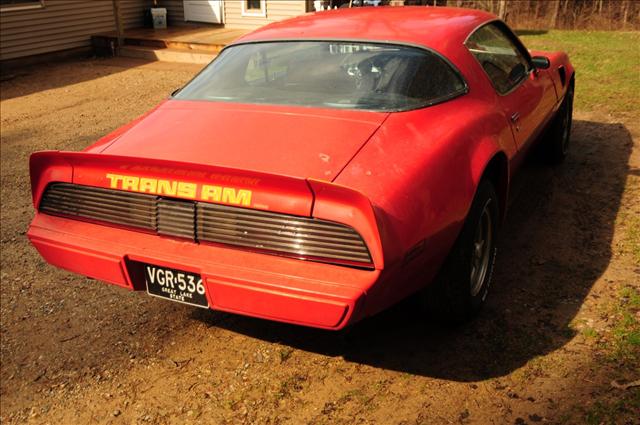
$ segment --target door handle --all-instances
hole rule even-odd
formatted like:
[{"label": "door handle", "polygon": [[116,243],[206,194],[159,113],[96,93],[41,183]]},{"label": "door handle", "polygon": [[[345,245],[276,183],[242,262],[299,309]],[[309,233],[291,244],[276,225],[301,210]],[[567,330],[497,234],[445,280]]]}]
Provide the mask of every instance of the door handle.
[{"label": "door handle", "polygon": [[512,123],[516,123],[519,119],[520,118],[520,114],[517,112],[516,112],[512,114],[510,118]]}]

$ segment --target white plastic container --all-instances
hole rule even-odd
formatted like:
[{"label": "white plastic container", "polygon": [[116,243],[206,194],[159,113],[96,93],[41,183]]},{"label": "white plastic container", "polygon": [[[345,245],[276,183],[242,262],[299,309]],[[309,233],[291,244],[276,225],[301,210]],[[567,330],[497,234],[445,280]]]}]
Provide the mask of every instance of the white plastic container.
[{"label": "white plastic container", "polygon": [[153,24],[153,29],[167,29],[167,8],[151,8],[151,13]]}]

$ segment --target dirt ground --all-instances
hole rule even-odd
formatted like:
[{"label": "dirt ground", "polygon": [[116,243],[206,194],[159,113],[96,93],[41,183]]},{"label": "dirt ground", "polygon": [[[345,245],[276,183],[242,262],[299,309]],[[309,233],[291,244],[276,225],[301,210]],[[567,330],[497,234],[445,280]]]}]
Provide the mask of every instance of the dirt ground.
[{"label": "dirt ground", "polygon": [[492,294],[479,318],[466,326],[447,330],[425,320],[411,300],[341,333],[325,332],[192,308],[127,291],[47,266],[24,237],[32,212],[28,174],[28,154],[43,149],[78,150],[149,109],[192,76],[197,67],[109,59],[72,61],[23,70],[1,82],[1,322],[0,423],[34,423],[174,424],[191,423],[240,424],[427,424],[640,423],[640,388],[623,386],[640,378],[637,347],[616,346],[623,306],[640,285],[640,265],[634,255],[640,212],[640,120],[636,112],[622,118],[601,113],[576,111],[571,156],[563,166],[553,169],[531,160],[515,181],[509,215],[502,232]]}]

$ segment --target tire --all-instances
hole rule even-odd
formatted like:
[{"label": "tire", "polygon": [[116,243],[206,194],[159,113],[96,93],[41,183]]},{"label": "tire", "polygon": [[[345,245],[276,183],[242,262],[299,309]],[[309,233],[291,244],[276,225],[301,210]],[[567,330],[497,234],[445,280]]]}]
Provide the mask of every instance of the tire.
[{"label": "tire", "polygon": [[558,164],[562,163],[568,154],[570,139],[572,123],[574,88],[573,80],[570,84],[562,104],[549,130],[547,145],[547,153],[546,157],[549,163],[554,164]]},{"label": "tire", "polygon": [[[436,321],[450,325],[460,324],[474,317],[480,310],[485,301],[490,287],[495,259],[499,217],[498,200],[494,186],[489,180],[483,179],[478,188],[471,207],[460,234],[434,282],[421,293],[421,299],[428,312]],[[479,248],[479,237],[485,241],[485,245]]]}]

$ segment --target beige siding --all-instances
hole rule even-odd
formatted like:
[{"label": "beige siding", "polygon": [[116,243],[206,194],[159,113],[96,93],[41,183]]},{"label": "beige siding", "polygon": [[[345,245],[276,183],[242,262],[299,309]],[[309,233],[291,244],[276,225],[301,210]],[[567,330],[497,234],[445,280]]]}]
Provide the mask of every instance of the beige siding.
[{"label": "beige siding", "polygon": [[255,29],[268,23],[277,21],[296,16],[305,13],[307,8],[305,0],[266,0],[266,17],[242,16],[241,0],[225,0],[225,17],[224,22],[226,27],[232,28]]},{"label": "beige siding", "polygon": [[124,25],[125,29],[142,27],[144,23],[144,11],[152,6],[152,0],[121,0],[121,6]]},{"label": "beige siding", "polygon": [[185,23],[184,19],[184,15],[183,0],[158,0],[158,7],[163,7],[167,9],[167,19],[168,25],[182,25]]},{"label": "beige siding", "polygon": [[[0,60],[11,59],[81,47],[89,47],[91,44],[90,35],[115,31],[115,21],[113,11],[112,2],[105,0],[96,1],[92,0],[45,0],[45,7],[39,9],[8,11],[0,12]],[[144,9],[150,7],[152,0],[121,0],[122,14],[125,28],[142,27]]]},{"label": "beige siding", "polygon": [[[227,27],[236,28],[253,29],[271,22],[284,19],[302,14],[310,10],[307,4],[313,0],[267,0],[266,5],[267,13],[267,17],[250,17],[241,15],[241,0],[224,0],[224,23]],[[167,8],[168,25],[185,25],[183,0],[158,0],[158,6]]]}]

